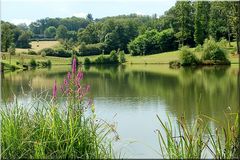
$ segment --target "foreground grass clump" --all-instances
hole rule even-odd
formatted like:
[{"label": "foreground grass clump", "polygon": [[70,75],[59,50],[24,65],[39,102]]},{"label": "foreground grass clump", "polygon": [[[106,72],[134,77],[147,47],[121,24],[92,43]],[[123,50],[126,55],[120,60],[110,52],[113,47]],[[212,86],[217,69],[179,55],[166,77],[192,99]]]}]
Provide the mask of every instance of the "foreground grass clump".
[{"label": "foreground grass clump", "polygon": [[[227,159],[238,158],[239,147],[239,143],[238,139],[240,135],[238,128],[238,115],[229,114],[226,121],[226,126],[222,126],[218,127],[214,131],[208,126],[206,121],[204,121],[203,117],[199,117],[195,120],[193,124],[189,126],[185,121],[184,117],[179,118],[177,128],[174,128],[169,118],[168,123],[164,123],[158,115],[157,117],[164,132],[160,132],[158,129],[157,132],[160,148],[161,153],[164,158],[177,159],[195,159],[206,158],[204,154],[207,152],[211,154],[213,158],[218,159]],[[209,121],[209,118],[205,119]]]},{"label": "foreground grass clump", "polygon": [[[12,106],[8,106],[1,109],[1,116],[2,120],[1,131],[1,158],[7,159],[26,158],[52,159],[53,158],[70,158],[93,159],[112,158],[113,154],[112,155],[111,143],[106,138],[111,129],[104,123],[96,122],[94,111],[94,107],[90,100],[86,100],[86,96],[89,90],[89,85],[85,86],[80,83],[83,77],[83,73],[81,72],[76,73],[76,61],[74,59],[72,75],[69,71],[68,76],[64,79],[64,83],[61,87],[61,92],[68,101],[64,105],[57,102],[58,88],[55,80],[53,88],[53,96],[51,102],[36,101],[34,107],[24,106],[19,106],[17,103]],[[86,110],[92,110],[91,114],[86,115]]]}]

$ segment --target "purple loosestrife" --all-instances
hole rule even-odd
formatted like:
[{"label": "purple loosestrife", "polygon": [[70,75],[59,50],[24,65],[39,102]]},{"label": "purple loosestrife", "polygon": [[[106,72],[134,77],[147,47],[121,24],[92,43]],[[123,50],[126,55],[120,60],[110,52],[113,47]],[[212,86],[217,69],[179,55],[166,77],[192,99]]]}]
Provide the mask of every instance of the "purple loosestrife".
[{"label": "purple loosestrife", "polygon": [[67,75],[69,81],[71,78],[71,73],[69,71]]}]

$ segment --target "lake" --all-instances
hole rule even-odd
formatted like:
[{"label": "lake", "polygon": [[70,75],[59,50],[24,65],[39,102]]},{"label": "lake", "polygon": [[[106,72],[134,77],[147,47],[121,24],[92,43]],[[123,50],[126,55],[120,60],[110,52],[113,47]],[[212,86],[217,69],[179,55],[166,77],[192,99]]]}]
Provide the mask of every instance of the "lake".
[{"label": "lake", "polygon": [[[219,66],[198,68],[189,68],[171,69],[166,65],[126,65],[121,66],[99,66],[83,67],[84,75],[84,79],[83,83],[91,85],[90,95],[94,100],[97,117],[105,120],[116,125],[120,140],[114,144],[116,150],[121,153],[121,157],[136,158],[161,158],[157,137],[155,130],[160,128],[160,124],[157,119],[157,113],[163,121],[167,121],[167,115],[176,123],[176,118],[184,115],[188,124],[192,123],[198,114],[203,114],[211,117],[222,123],[224,122],[224,113],[230,108],[232,112],[237,112],[239,99],[238,95],[237,84],[238,65],[233,65],[230,67]],[[2,85],[1,92],[3,102],[9,103],[14,101],[14,96],[16,96],[19,102],[26,103],[31,100],[32,95],[39,93],[44,90],[49,90],[50,94],[55,79],[57,84],[61,84],[66,73],[71,70],[71,66],[54,66],[50,69],[41,69],[26,71],[4,73],[2,76]],[[213,129],[218,123],[210,123]],[[211,156],[206,153],[207,157]]]}]

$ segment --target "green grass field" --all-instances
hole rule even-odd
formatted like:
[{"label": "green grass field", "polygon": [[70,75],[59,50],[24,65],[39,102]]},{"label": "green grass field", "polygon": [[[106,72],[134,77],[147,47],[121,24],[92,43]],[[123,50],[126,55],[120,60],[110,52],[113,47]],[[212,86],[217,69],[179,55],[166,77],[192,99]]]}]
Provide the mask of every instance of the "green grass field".
[{"label": "green grass field", "polygon": [[[48,48],[54,48],[60,45],[59,41],[33,41],[29,44],[31,44],[31,48],[30,50],[37,52],[41,50],[41,49]],[[16,53],[27,52],[28,52],[29,49],[26,49],[16,48]]]}]

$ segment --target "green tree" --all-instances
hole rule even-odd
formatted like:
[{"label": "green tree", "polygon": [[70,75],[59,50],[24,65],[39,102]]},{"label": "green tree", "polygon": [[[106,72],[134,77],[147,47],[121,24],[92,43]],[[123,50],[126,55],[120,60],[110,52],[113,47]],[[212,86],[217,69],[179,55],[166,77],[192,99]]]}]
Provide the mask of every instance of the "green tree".
[{"label": "green tree", "polygon": [[204,41],[208,36],[208,30],[209,16],[210,6],[210,2],[206,1],[199,1],[195,2],[195,13],[194,30],[194,39],[196,43],[196,44],[200,44],[202,45]]},{"label": "green tree", "polygon": [[187,40],[192,38],[193,36],[193,30],[194,32],[193,25],[193,7],[190,1],[179,1],[177,2],[176,2],[175,6],[177,19],[177,23],[179,27],[178,32],[175,34],[179,41],[180,46],[183,46]]},{"label": "green tree", "polygon": [[213,1],[215,2],[211,2],[211,7],[209,15],[210,16],[209,27],[209,34],[214,38],[217,40],[218,40],[223,37],[228,38],[229,22],[228,23],[229,18],[227,15],[228,10],[230,10],[230,8],[227,9],[226,7],[227,7],[226,3],[222,1]]},{"label": "green tree", "polygon": [[92,21],[93,21],[93,17],[92,14],[88,13],[86,17],[87,20]]},{"label": "green tree", "polygon": [[23,31],[19,37],[17,41],[17,47],[22,48],[29,48],[32,46],[28,43],[30,43],[31,33],[32,32],[27,31]]},{"label": "green tree", "polygon": [[64,25],[60,25],[60,27],[59,25],[56,31],[56,38],[59,39],[66,39],[67,37],[67,31],[68,31],[66,27]]},{"label": "green tree", "polygon": [[45,37],[50,38],[54,38],[56,35],[56,28],[53,26],[48,27],[46,30],[45,28],[44,35]]},{"label": "green tree", "polygon": [[6,52],[7,52],[8,49],[13,42],[14,40],[14,36],[13,32],[11,28],[11,25],[8,23],[2,22],[1,25],[1,51]]}]

